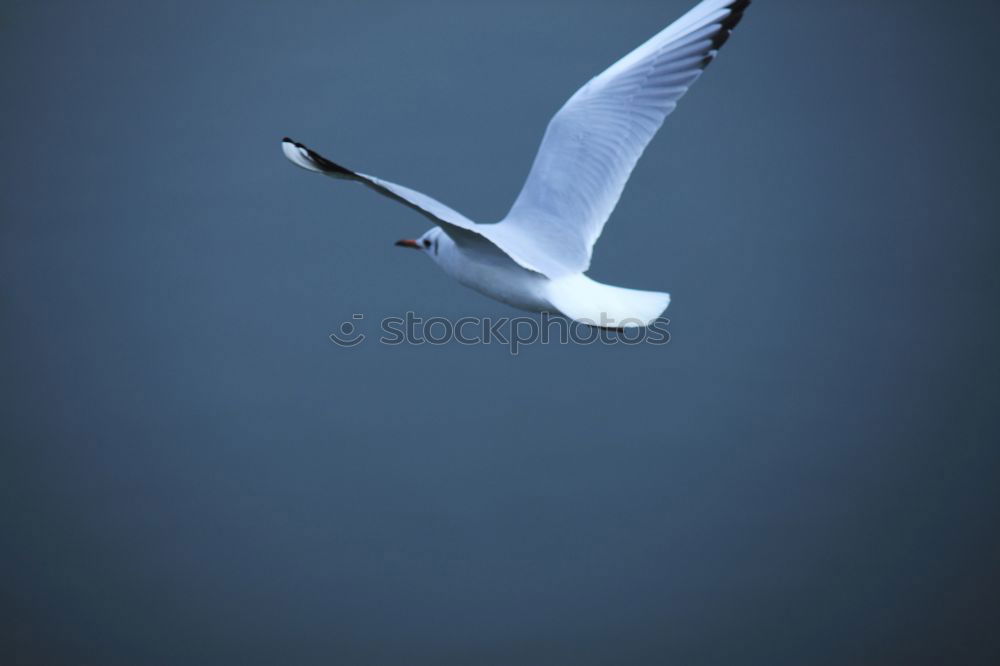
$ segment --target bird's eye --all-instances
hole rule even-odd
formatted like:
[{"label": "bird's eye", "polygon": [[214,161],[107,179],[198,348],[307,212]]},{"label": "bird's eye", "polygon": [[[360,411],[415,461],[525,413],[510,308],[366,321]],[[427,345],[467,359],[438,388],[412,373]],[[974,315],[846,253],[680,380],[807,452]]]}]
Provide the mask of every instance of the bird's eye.
[{"label": "bird's eye", "polygon": [[431,244],[431,241],[428,239],[424,239],[423,241],[423,245],[425,248],[429,248]]}]

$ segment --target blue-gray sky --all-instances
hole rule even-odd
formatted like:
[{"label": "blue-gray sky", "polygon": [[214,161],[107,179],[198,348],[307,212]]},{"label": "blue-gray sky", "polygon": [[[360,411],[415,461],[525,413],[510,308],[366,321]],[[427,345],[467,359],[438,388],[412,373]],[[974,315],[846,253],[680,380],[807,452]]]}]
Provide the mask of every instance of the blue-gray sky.
[{"label": "blue-gray sky", "polygon": [[287,134],[354,168],[426,191],[478,220],[498,220],[517,194],[548,118],[577,87],[686,10],[689,2],[450,2],[5,2],[0,9],[2,364],[0,660],[8,664],[695,664],[996,663],[997,467],[997,107],[996,3],[760,1],[649,147],[597,247],[591,275],[604,282],[672,292],[668,346],[531,346],[514,358],[501,345],[337,348],[326,339],[349,316],[517,314],[454,283],[424,258],[391,245],[426,228],[424,219],[361,188],[309,175],[284,161],[278,143]]}]

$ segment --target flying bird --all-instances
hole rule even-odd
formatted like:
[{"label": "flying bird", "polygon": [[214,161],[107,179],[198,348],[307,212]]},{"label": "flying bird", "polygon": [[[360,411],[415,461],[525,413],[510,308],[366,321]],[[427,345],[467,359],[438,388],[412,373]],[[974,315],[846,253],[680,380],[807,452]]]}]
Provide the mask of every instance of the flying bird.
[{"label": "flying bird", "polygon": [[639,157],[665,119],[714,58],[740,20],[751,0],[705,0],[579,89],[550,120],[523,188],[503,221],[480,224],[425,194],[336,164],[296,141],[285,138],[281,144],[286,157],[299,167],[339,179],[355,181],[418,212],[435,225],[416,240],[399,240],[396,245],[422,251],[458,282],[492,298],[524,310],[556,312],[578,322],[609,328],[646,326],[660,316],[671,301],[668,293],[623,288],[599,283],[587,277],[593,246],[612,212]]}]

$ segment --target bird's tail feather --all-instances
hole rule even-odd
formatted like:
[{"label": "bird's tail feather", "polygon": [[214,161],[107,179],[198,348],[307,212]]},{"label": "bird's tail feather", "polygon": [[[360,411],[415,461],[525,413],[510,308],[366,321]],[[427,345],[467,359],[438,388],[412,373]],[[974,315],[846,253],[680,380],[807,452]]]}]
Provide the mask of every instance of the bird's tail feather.
[{"label": "bird's tail feather", "polygon": [[581,273],[550,281],[548,285],[548,299],[552,306],[564,315],[576,321],[607,328],[624,328],[649,325],[662,314],[670,303],[670,295],[666,293],[622,288],[595,282]]}]

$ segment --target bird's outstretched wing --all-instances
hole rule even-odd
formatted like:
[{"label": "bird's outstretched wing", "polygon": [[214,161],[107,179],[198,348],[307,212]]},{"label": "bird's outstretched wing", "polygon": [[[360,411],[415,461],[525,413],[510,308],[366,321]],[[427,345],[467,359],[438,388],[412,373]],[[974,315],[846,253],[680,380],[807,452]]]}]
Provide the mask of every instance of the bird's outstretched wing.
[{"label": "bird's outstretched wing", "polygon": [[290,161],[301,168],[339,179],[359,182],[381,195],[398,202],[416,211],[441,228],[458,245],[484,253],[489,253],[509,257],[525,269],[541,273],[541,269],[523,258],[516,247],[516,240],[512,242],[503,237],[503,227],[499,224],[478,224],[446,205],[427,195],[403,186],[372,176],[353,171],[328,159],[300,143],[286,137],[282,141],[283,152]]},{"label": "bird's outstretched wing", "polygon": [[528,265],[550,277],[585,271],[589,267],[593,245],[618,201],[633,168],[650,140],[680,99],[713,59],[740,19],[750,0],[704,0],[682,17],[579,89],[550,121],[524,187],[505,219],[491,228],[489,237],[522,265]]},{"label": "bird's outstretched wing", "polygon": [[282,142],[282,148],[286,157],[295,164],[305,169],[340,179],[355,181],[363,184],[378,193],[402,204],[418,212],[440,227],[458,244],[482,242],[489,242],[476,229],[481,226],[473,222],[460,213],[431,197],[406,187],[348,169],[326,158],[302,144],[286,137]]}]

